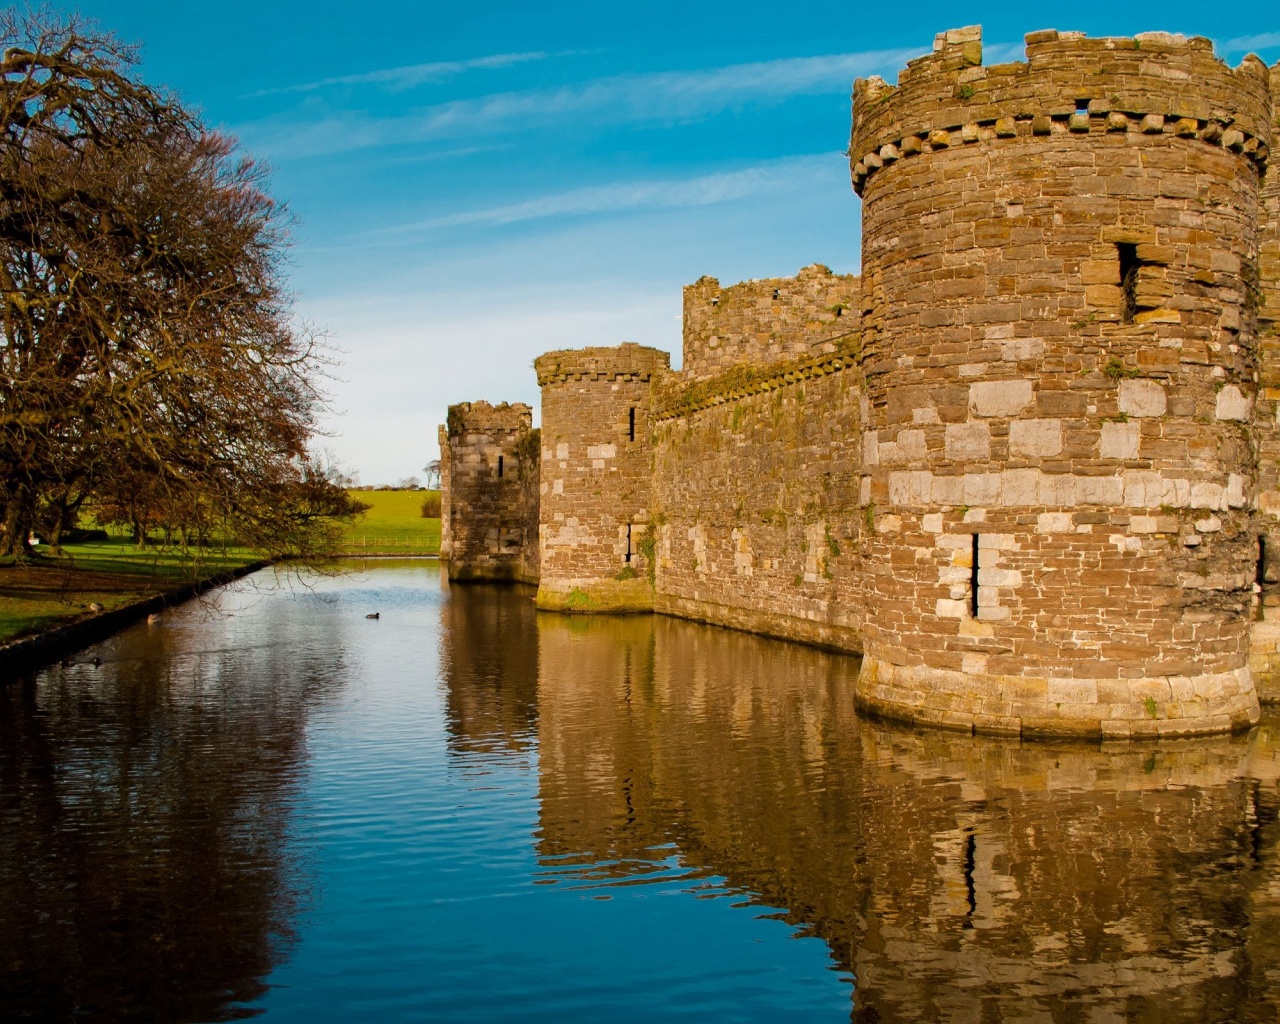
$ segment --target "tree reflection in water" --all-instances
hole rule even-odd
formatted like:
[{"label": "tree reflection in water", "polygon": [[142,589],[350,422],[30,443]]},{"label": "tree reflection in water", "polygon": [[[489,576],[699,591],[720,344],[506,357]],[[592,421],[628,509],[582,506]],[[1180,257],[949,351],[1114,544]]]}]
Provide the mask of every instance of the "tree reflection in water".
[{"label": "tree reflection in water", "polygon": [[782,907],[799,934],[818,934],[853,983],[852,1020],[1274,1020],[1280,1007],[1280,874],[1276,873],[1280,768],[1274,715],[1249,737],[1115,746],[1045,745],[907,729],[858,719],[851,704],[857,660],[665,618],[589,619],[539,615],[537,720],[541,806],[539,852],[550,877],[577,885],[610,886],[670,875],[673,858],[692,880],[714,874],[764,907]]},{"label": "tree reflection in water", "polygon": [[307,882],[296,844],[286,842],[292,806],[299,786],[307,715],[341,674],[334,645],[312,659],[286,644],[200,652],[206,638],[196,615],[189,629],[137,628],[112,641],[104,665],[56,669],[0,688],[0,1019],[218,1021],[252,1015],[243,1005],[263,993],[263,977],[288,954]]}]

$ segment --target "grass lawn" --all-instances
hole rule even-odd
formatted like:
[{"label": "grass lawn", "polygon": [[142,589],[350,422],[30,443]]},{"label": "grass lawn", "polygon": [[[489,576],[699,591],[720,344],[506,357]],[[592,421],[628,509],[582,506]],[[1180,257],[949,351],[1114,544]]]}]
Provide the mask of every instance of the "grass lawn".
[{"label": "grass lawn", "polygon": [[253,562],[255,556],[245,549],[207,550],[197,555],[151,549],[137,550],[129,539],[122,536],[107,540],[65,545],[62,558],[45,557],[30,564],[0,567],[0,643],[88,614],[90,604],[96,602],[111,610],[185,583]]},{"label": "grass lawn", "polygon": [[362,555],[392,554],[399,555],[439,554],[441,521],[437,518],[426,519],[421,516],[421,507],[429,491],[388,491],[354,490],[351,495],[372,507],[348,528],[342,549],[344,553]]}]

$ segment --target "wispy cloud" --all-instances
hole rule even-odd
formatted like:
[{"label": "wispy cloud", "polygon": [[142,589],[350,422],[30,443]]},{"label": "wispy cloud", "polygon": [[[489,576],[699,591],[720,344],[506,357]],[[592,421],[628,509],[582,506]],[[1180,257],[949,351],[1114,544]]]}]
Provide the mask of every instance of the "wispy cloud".
[{"label": "wispy cloud", "polygon": [[1231,53],[1239,53],[1280,47],[1280,31],[1237,37],[1216,43],[1219,52],[1226,54]]},{"label": "wispy cloud", "polygon": [[367,85],[380,86],[394,91],[410,88],[428,82],[445,80],[472,70],[502,69],[523,63],[547,59],[553,55],[542,51],[532,51],[491,55],[464,60],[415,64],[326,78],[310,82],[264,89],[251,93],[251,97],[289,93],[306,93],[336,86]]},{"label": "wispy cloud", "polygon": [[242,126],[242,134],[251,147],[286,159],[390,145],[525,129],[565,120],[617,123],[678,122],[753,103],[774,102],[792,96],[847,92],[854,77],[877,72],[895,73],[905,60],[916,55],[917,50],[897,49],[771,60],[699,70],[617,75],[556,88],[500,93],[426,107],[411,113],[376,118],[354,111],[310,121],[276,120]]},{"label": "wispy cloud", "polygon": [[618,213],[640,210],[707,206],[736,200],[763,193],[798,189],[846,172],[847,162],[843,154],[828,153],[808,155],[767,162],[735,171],[707,174],[691,178],[621,182],[570,190],[514,203],[455,213],[371,232],[384,238],[426,232],[436,229],[473,225],[503,225],[548,218]]}]

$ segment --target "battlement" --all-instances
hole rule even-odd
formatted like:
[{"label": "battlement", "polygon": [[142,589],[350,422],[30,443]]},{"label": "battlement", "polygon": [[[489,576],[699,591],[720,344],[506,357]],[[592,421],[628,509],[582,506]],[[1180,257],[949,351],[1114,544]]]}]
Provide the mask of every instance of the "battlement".
[{"label": "battlement", "polygon": [[819,263],[801,269],[795,277],[752,280],[723,288],[714,277],[704,277],[683,290],[684,345],[683,376],[687,379],[708,379],[740,365],[763,366],[835,353],[841,341],[857,334],[860,279],[853,275],[836,275]]},{"label": "battlement", "polygon": [[670,368],[670,357],[667,352],[630,342],[626,342],[614,347],[590,347],[568,350],[557,350],[543,354],[535,360],[534,365],[539,385],[585,380],[621,380],[647,382],[657,373]]},{"label": "battlement", "polygon": [[1252,54],[1233,69],[1214,55],[1211,40],[1158,32],[1142,33],[1132,38],[1090,38],[1079,32],[1038,31],[1026,35],[1026,62],[982,66],[981,27],[973,26],[939,34],[933,53],[909,62],[895,87],[876,77],[855,82],[851,161],[854,188],[861,196],[865,182],[888,163],[935,150],[1027,136],[1113,134],[1172,135],[1231,150],[1262,170],[1270,157],[1273,118],[1269,68]]},{"label": "battlement", "polygon": [[532,428],[532,408],[526,403],[504,403],[493,405],[486,401],[460,403],[449,406],[447,418],[447,436],[457,438],[470,434],[523,433]]}]

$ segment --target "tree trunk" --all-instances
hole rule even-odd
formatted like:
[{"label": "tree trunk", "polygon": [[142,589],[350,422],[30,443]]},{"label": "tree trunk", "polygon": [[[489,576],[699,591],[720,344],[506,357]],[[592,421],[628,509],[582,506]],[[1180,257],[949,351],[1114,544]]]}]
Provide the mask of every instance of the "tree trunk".
[{"label": "tree trunk", "polygon": [[26,490],[21,488],[11,499],[5,510],[4,521],[4,531],[0,538],[0,557],[12,558],[16,561],[26,561],[30,554],[28,538],[32,522],[32,511]]}]

